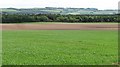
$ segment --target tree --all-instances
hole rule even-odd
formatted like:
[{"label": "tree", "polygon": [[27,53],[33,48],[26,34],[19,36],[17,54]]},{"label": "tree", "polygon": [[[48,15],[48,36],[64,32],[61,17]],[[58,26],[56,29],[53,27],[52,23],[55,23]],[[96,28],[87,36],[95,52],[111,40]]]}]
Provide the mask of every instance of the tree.
[{"label": "tree", "polygon": [[50,21],[48,20],[50,19],[46,16],[38,16],[37,19],[40,23],[41,21],[44,22]]}]

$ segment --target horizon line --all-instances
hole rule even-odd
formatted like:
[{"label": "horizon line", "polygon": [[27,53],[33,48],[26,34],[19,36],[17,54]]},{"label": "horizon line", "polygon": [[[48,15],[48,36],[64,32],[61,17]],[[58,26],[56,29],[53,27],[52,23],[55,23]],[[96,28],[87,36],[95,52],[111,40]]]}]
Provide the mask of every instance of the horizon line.
[{"label": "horizon line", "polygon": [[[110,8],[106,9],[108,8],[104,9],[101,9],[93,7],[84,7],[86,8],[82,7],[50,7],[53,8],[79,8],[77,9],[82,8],[86,9],[89,8],[94,8],[100,10],[119,10],[117,9],[108,9]],[[45,7],[0,7],[1,8],[13,8],[20,9],[24,9],[37,8],[47,8]]]}]

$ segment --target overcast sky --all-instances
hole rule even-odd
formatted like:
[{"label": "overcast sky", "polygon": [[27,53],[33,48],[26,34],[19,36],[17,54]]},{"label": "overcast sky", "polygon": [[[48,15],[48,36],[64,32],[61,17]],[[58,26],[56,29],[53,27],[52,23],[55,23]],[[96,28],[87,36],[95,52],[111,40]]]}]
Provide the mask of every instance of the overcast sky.
[{"label": "overcast sky", "polygon": [[83,8],[91,8],[106,9],[118,9],[118,3],[120,0],[0,0],[0,8],[6,8],[10,7],[17,8],[33,8],[48,7],[68,7]]}]

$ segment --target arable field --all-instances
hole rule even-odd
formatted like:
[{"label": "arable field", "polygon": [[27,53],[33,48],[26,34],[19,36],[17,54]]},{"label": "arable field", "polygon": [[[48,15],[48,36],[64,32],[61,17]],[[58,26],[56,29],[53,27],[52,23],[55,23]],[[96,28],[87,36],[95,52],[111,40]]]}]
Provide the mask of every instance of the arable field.
[{"label": "arable field", "polygon": [[32,65],[68,65],[95,65],[102,64],[109,65],[107,64],[113,65],[111,64],[116,64],[118,60],[118,32],[115,30],[3,30],[2,34],[3,38],[2,37],[3,43],[3,65],[29,65],[27,64]]},{"label": "arable field", "polygon": [[118,30],[118,24],[116,23],[71,23],[73,24],[67,23],[53,23],[49,24],[45,23],[47,24],[0,24],[0,27],[2,27],[2,30]]}]

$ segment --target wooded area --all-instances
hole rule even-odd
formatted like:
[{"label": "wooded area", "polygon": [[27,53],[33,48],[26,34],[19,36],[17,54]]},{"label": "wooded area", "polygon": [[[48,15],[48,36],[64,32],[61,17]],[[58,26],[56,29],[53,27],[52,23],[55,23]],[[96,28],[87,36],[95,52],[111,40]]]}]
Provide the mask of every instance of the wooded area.
[{"label": "wooded area", "polygon": [[89,22],[120,22],[120,19],[117,18],[120,18],[118,15],[68,15],[54,14],[35,14],[37,15],[33,14],[34,15],[28,14],[21,14],[23,15],[17,14],[3,14],[2,17],[2,23],[17,23],[32,22],[67,22],[74,23]]}]

